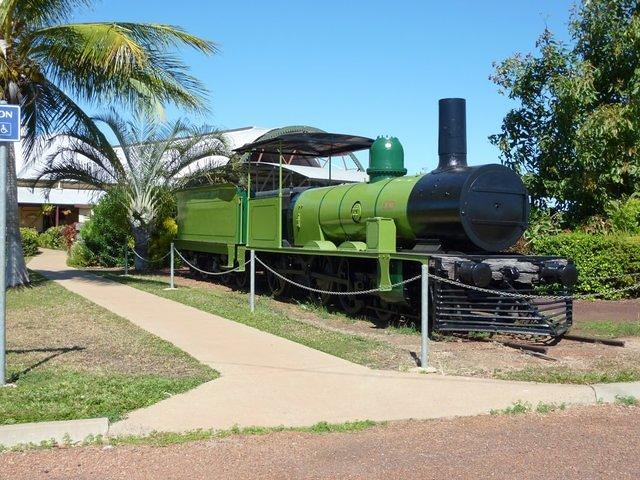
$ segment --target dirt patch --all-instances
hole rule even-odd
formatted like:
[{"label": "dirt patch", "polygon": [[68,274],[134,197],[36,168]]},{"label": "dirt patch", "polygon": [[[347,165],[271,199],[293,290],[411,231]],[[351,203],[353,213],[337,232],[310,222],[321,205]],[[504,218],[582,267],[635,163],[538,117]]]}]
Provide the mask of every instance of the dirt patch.
[{"label": "dirt patch", "polygon": [[598,320],[629,321],[640,321],[640,299],[633,299],[629,300],[609,301],[598,300],[594,301],[578,301],[574,302],[574,315],[577,323]]},{"label": "dirt patch", "polygon": [[152,478],[197,479],[303,478],[308,479],[340,478],[361,479],[426,479],[445,478],[468,479],[486,478],[501,479],[537,479],[594,478],[636,479],[640,470],[640,407],[594,406],[573,408],[544,415],[536,414],[485,416],[425,421],[396,422],[355,433],[314,434],[310,433],[284,432],[258,436],[241,436],[162,447],[127,446],[104,449],[100,447],[73,448],[4,454],[0,463],[0,477],[17,480],[84,478],[122,479],[131,480]]}]

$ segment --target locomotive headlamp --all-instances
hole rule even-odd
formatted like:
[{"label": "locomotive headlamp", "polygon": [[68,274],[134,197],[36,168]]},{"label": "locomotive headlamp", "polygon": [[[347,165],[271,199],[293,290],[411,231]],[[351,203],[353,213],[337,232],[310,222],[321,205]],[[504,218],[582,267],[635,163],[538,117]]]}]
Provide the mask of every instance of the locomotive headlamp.
[{"label": "locomotive headlamp", "polygon": [[492,273],[489,265],[481,262],[477,263],[472,261],[464,261],[460,262],[456,262],[455,272],[458,279],[467,284],[483,288],[488,287],[492,279]]},{"label": "locomotive headlamp", "polygon": [[544,262],[540,268],[539,273],[540,277],[551,282],[559,282],[568,287],[573,286],[577,283],[578,277],[578,272],[574,264],[570,263],[564,264],[554,261],[547,261],[549,262]]}]

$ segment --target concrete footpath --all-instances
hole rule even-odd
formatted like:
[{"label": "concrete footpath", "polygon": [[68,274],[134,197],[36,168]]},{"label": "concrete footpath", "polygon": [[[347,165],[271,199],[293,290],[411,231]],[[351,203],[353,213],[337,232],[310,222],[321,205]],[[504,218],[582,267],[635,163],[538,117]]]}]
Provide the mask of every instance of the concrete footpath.
[{"label": "concrete footpath", "polygon": [[[131,412],[126,419],[110,426],[109,435],[148,433],[152,431],[183,431],[200,428],[226,429],[235,426],[308,426],[321,421],[340,422],[367,419],[379,421],[415,418],[420,419],[481,414],[493,409],[504,408],[519,400],[536,403],[595,403],[598,389],[588,386],[539,384],[373,370],[229,320],[66,266],[66,253],[48,250],[31,260],[29,267],[93,302],[104,307],[144,329],[172,343],[221,373],[220,378],[146,408]],[[640,392],[639,384],[622,388],[626,393],[631,387]]]}]

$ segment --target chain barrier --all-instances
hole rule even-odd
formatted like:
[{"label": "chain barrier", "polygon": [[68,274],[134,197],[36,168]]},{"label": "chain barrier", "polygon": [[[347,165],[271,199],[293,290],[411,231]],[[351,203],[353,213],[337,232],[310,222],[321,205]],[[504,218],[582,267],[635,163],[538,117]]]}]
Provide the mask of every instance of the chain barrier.
[{"label": "chain barrier", "polygon": [[506,297],[528,299],[535,299],[540,298],[556,300],[564,300],[571,299],[578,300],[587,298],[591,298],[623,292],[640,288],[640,283],[611,291],[588,294],[570,295],[548,295],[522,294],[478,287],[470,285],[454,280],[429,273],[429,277],[435,280],[461,287],[467,289],[487,293],[495,294]]},{"label": "chain barrier", "polygon": [[178,256],[183,261],[191,268],[197,271],[206,275],[210,275],[214,276],[223,275],[237,271],[242,267],[243,267],[250,263],[250,260],[246,261],[243,265],[239,265],[231,269],[219,272],[214,272],[206,271],[194,265],[184,258],[180,251],[174,247],[174,251]]},{"label": "chain barrier", "polygon": [[137,257],[141,260],[150,263],[160,262],[167,258],[170,254],[170,250],[162,257],[158,259],[152,260],[144,257],[137,253],[134,247],[128,247],[134,254]]},{"label": "chain barrier", "polygon": [[[489,289],[470,285],[430,273],[427,273],[430,279],[447,283],[467,289],[506,297],[526,299],[532,300],[540,298],[554,300],[563,300],[572,299],[577,300],[619,293],[640,288],[640,283],[607,292],[575,295],[547,295],[525,294]],[[316,293],[331,295],[362,295],[376,293],[382,291],[379,287],[367,290],[352,292],[328,291],[314,288],[294,281],[284,276],[271,268],[256,256],[256,260],[266,269],[279,278],[297,287]],[[410,283],[421,278],[421,274],[391,285],[392,288]]]},{"label": "chain barrier", "polygon": [[124,258],[120,258],[114,257],[108,254],[102,254],[96,257],[110,261],[115,264],[114,266],[116,267],[120,265]]},{"label": "chain barrier", "polygon": [[[600,296],[615,294],[633,290],[640,289],[640,283],[606,292],[574,295],[548,295],[526,294],[483,288],[470,285],[451,279],[428,273],[429,278],[438,281],[470,290],[507,297],[533,300],[540,298],[558,300],[596,298]],[[330,291],[314,288],[294,281],[284,276],[273,269],[256,256],[256,260],[266,269],[277,277],[299,288],[316,293],[331,295],[363,295],[381,292],[381,287],[359,291]],[[219,272],[206,271],[192,264],[174,246],[174,251],[182,261],[191,268],[205,275],[217,276],[232,273],[249,264],[250,260],[232,269]],[[599,280],[621,278],[625,276],[636,277],[640,276],[640,272],[613,276],[587,277],[581,278],[581,280]],[[149,263],[159,262],[165,259],[170,255],[170,251],[161,258],[154,260],[147,259],[138,254],[133,247],[129,247],[138,258]],[[410,278],[391,285],[391,289],[421,279],[420,274]]]},{"label": "chain barrier", "polygon": [[579,279],[580,281],[589,280],[602,280],[619,279],[625,277],[640,277],[640,272],[638,273],[627,273],[618,275],[610,276],[598,276],[584,277],[580,276]]},{"label": "chain barrier", "polygon": [[[267,270],[279,278],[293,285],[302,289],[321,294],[336,295],[344,296],[353,295],[362,295],[376,293],[382,291],[380,287],[371,289],[359,291],[327,291],[307,286],[294,281],[282,275],[264,263],[261,259],[256,256],[255,259]],[[391,285],[392,288],[410,283],[421,278],[421,275],[417,275],[413,277]]]}]

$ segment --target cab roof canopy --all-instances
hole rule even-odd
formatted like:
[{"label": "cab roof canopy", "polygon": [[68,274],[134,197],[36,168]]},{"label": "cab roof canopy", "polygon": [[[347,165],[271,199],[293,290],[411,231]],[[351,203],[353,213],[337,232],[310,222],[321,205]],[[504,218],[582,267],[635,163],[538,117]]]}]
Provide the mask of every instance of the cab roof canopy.
[{"label": "cab roof canopy", "polygon": [[[250,144],[246,144],[233,151],[241,155],[240,163],[247,166],[252,177],[252,189],[256,191],[276,190],[278,183],[278,172],[281,167],[284,174],[282,185],[286,187],[316,187],[342,183],[363,182],[367,180],[365,170],[353,152],[369,148],[374,140],[364,137],[324,132],[316,128],[307,126],[291,126],[275,129],[263,135]],[[330,165],[335,161],[338,161],[332,170]]]},{"label": "cab roof canopy", "polygon": [[252,158],[249,160],[259,162],[261,154],[282,155],[292,155],[310,157],[328,157],[342,155],[361,150],[368,149],[375,140],[366,137],[322,132],[286,133],[270,139],[261,140],[242,146],[234,151],[241,154],[250,153]]}]

